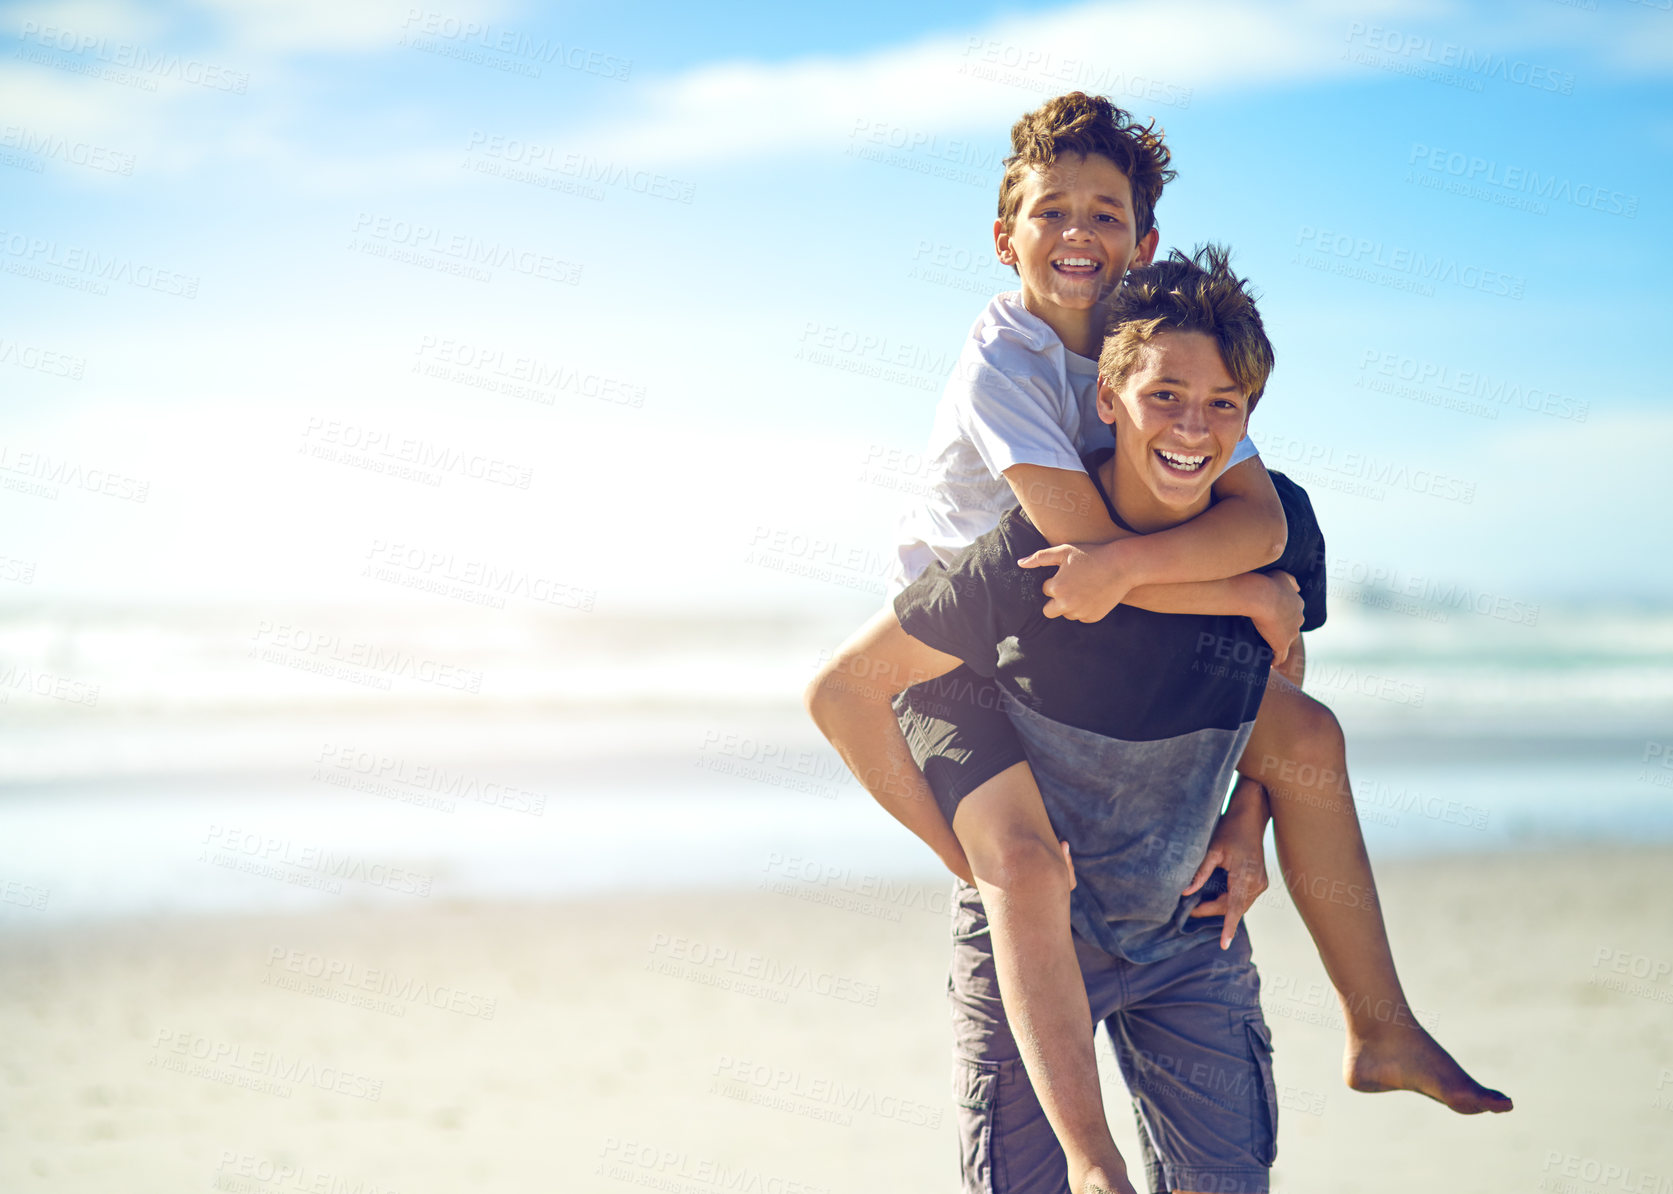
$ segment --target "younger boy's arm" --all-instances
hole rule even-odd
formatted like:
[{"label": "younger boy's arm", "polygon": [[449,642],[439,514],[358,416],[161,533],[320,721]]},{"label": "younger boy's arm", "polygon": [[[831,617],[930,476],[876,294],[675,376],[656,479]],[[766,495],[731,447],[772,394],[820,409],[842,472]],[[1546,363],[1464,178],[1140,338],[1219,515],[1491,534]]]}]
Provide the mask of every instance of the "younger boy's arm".
[{"label": "younger boy's arm", "polygon": [[1077,552],[1059,553],[1028,566],[1058,565],[1045,614],[1097,622],[1118,604],[1126,603],[1161,612],[1199,612],[1173,608],[1165,594],[1143,593],[1139,601],[1130,600],[1130,592],[1149,586],[1221,580],[1267,566],[1281,555],[1288,535],[1284,511],[1263,463],[1257,455],[1227,470],[1213,485],[1214,502],[1205,512],[1181,526],[1153,534],[1136,536],[1114,526],[1091,479],[1083,472],[1015,464],[1004,473],[1029,518],[1054,548],[1079,544]]},{"label": "younger boy's arm", "polygon": [[848,639],[818,673],[803,695],[809,714],[862,785],[885,810],[927,844],[959,879],[973,881],[965,854],[908,749],[890,699],[909,686],[949,672],[962,661],[906,634],[893,610],[880,611]]},{"label": "younger boy's arm", "polygon": [[[1044,581],[1045,616],[1097,622],[1120,603],[1157,612],[1248,615],[1281,661],[1298,630],[1302,611],[1293,580],[1252,571],[1272,563],[1282,552],[1288,533],[1283,507],[1258,456],[1227,470],[1214,486],[1215,503],[1200,516],[1167,531],[1138,537],[1114,525],[1090,476],[1080,471],[1017,464],[1004,472],[1028,518],[1052,546],[1021,561],[1024,567],[1057,566],[1057,573]],[[1129,558],[1139,560],[1138,568],[1175,569],[1172,580],[1150,578],[1126,588],[1138,575],[1123,572]],[[1270,535],[1269,518],[1276,517],[1277,536]]]}]

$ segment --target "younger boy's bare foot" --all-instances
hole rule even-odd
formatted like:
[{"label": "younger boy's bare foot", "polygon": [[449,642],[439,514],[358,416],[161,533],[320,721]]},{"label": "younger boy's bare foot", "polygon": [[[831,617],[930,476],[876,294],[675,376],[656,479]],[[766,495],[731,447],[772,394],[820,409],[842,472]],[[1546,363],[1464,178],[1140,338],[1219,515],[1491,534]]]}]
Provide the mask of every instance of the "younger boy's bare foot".
[{"label": "younger boy's bare foot", "polygon": [[1459,1114],[1500,1113],[1513,1110],[1512,1099],[1475,1081],[1420,1025],[1393,1026],[1368,1038],[1350,1036],[1344,1056],[1344,1078],[1349,1088],[1362,1092],[1408,1090],[1431,1097]]}]

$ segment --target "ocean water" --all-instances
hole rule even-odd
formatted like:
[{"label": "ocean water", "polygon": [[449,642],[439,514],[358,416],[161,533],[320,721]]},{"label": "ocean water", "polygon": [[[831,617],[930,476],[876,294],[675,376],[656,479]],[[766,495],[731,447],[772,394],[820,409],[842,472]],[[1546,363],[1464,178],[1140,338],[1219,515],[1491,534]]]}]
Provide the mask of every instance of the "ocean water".
[{"label": "ocean water", "polygon": [[[448,899],[531,898],[714,885],[775,886],[814,899],[855,899],[906,879],[935,879],[939,864],[864,795],[800,711],[798,695],[825,653],[866,611],[673,618],[508,618],[498,611],[224,607],[183,610],[92,608],[0,611],[0,923],[19,929],[90,918],[315,909],[355,902],[407,905]],[[1583,842],[1673,840],[1673,610],[1516,609],[1516,621],[1466,609],[1404,607],[1352,590],[1334,594],[1330,625],[1309,637],[1308,689],[1336,710],[1348,734],[1357,805],[1374,858]]]}]

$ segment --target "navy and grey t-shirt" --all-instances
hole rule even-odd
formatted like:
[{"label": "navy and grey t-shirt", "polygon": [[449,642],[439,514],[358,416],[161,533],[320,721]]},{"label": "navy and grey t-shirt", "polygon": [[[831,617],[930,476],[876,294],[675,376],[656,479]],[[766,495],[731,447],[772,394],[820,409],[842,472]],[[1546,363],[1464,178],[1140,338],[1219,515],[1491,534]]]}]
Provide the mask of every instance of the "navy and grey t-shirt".
[{"label": "navy and grey t-shirt", "polygon": [[[1272,653],[1247,617],[1154,613],[1123,604],[1095,624],[1044,617],[1042,585],[1050,570],[1020,568],[1015,561],[1049,545],[1018,507],[944,568],[932,567],[895,598],[895,612],[907,633],[994,679],[1031,764],[1053,825],[1072,850],[1078,883],[1072,893],[1072,924],[1082,936],[1111,953],[1142,963],[1176,954],[1219,925],[1218,918],[1187,919],[1203,892],[1181,897],[1204,853],[1264,693]],[[1306,492],[1276,471],[1271,475],[1288,519],[1288,544],[1274,567],[1296,575],[1304,605],[1304,631],[1325,621],[1324,543]],[[1098,469],[1112,452],[1107,448],[1084,459],[1099,490]]]}]

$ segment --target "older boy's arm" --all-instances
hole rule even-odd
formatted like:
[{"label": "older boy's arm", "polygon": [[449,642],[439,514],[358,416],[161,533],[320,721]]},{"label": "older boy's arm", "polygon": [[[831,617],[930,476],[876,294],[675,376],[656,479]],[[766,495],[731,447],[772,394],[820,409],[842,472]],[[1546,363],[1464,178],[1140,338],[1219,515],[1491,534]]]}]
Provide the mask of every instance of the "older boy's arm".
[{"label": "older boy's arm", "polygon": [[[1227,614],[1249,616],[1281,661],[1298,632],[1303,611],[1294,580],[1281,573],[1263,574],[1247,570],[1271,563],[1283,550],[1288,525],[1269,476],[1257,457],[1230,469],[1215,486],[1216,497],[1229,481],[1227,495],[1192,521],[1164,532],[1138,537],[1115,526],[1091,478],[1084,472],[1029,465],[1016,465],[1004,472],[1027,516],[1053,547],[1019,561],[1025,567],[1057,566],[1057,572],[1043,583],[1046,616],[1097,622],[1119,603],[1162,613]],[[1209,539],[1185,540],[1187,554],[1214,550],[1229,520],[1235,534],[1239,523],[1250,529],[1256,547],[1240,544],[1230,564],[1203,561],[1198,568],[1206,579],[1144,584],[1122,593],[1120,576],[1110,579],[1106,571],[1113,561],[1119,574],[1120,560],[1097,553],[1128,545],[1130,551],[1174,539],[1206,523],[1214,533]],[[1247,506],[1240,513],[1234,505],[1230,520],[1216,513],[1223,507],[1252,497],[1255,506],[1265,509],[1260,487],[1269,495],[1281,528],[1275,545],[1265,530],[1265,512],[1252,519]]]},{"label": "older boy's arm", "polygon": [[906,688],[954,669],[961,661],[908,635],[891,609],[879,612],[844,643],[810,683],[803,697],[809,714],[855,776],[882,807],[928,845],[955,875],[967,882],[973,880],[963,850],[935,800],[902,735],[890,698]]}]

